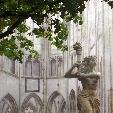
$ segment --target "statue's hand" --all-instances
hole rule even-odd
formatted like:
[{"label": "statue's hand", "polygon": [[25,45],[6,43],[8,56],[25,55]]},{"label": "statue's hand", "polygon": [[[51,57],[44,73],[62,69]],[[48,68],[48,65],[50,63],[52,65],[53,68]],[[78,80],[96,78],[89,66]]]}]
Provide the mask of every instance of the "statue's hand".
[{"label": "statue's hand", "polygon": [[72,67],[74,68],[75,67],[79,67],[80,65],[80,63],[74,63]]},{"label": "statue's hand", "polygon": [[77,71],[76,76],[80,76],[80,72],[78,72]]},{"label": "statue's hand", "polygon": [[77,73],[72,73],[73,70],[76,66],[78,68],[80,65],[80,63],[77,63],[73,64],[73,66],[66,72],[65,77],[68,78],[76,78],[75,75]]}]

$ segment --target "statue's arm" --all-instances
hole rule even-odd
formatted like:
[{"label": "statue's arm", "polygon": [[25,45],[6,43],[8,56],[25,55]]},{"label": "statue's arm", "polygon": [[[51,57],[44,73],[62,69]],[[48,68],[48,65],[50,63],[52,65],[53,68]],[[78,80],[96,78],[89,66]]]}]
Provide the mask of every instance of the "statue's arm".
[{"label": "statue's arm", "polygon": [[65,73],[64,77],[67,78],[77,78],[76,76],[76,72],[75,74],[72,74],[72,72],[74,68],[80,66],[78,65],[80,64],[76,63]]},{"label": "statue's arm", "polygon": [[95,73],[91,72],[93,73],[86,73],[88,74],[82,73],[77,73],[77,77],[80,78],[96,78],[100,79],[100,75],[102,74],[98,73]]}]

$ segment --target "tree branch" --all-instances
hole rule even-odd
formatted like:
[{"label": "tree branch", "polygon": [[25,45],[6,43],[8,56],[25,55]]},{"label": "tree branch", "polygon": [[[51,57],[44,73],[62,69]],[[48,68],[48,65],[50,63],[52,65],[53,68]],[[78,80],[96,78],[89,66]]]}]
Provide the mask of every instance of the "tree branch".
[{"label": "tree branch", "polygon": [[7,36],[13,33],[14,29],[20,24],[22,23],[22,21],[26,18],[22,19],[24,18],[18,18],[17,21],[14,22],[13,25],[8,28],[7,31],[6,31],[2,33],[0,33],[0,39],[2,39]]},{"label": "tree branch", "polygon": [[40,17],[45,17],[48,15],[46,14],[40,14],[36,13],[24,12],[20,12],[8,11],[4,11],[1,15],[0,13],[0,18],[4,18],[3,19],[8,17],[8,16],[12,17],[10,16],[18,17],[17,21],[16,21],[7,29],[8,30],[2,33],[0,33],[0,39],[2,39],[7,36],[13,33],[14,29],[20,24],[23,22],[21,21],[23,21],[29,17],[37,17],[42,18]]},{"label": "tree branch", "polygon": [[5,18],[9,16],[24,17],[23,16],[25,17],[26,15],[27,17],[30,12],[23,12],[11,11],[2,11],[1,15],[0,13],[0,18]]},{"label": "tree branch", "polygon": [[13,11],[2,11],[1,15],[0,13],[0,18],[5,18],[11,16],[9,17],[13,16],[16,17],[20,17],[22,18],[25,17],[23,18],[28,17],[43,17],[48,15],[46,14],[39,14],[38,12],[34,13],[27,11],[29,12],[25,12]]}]

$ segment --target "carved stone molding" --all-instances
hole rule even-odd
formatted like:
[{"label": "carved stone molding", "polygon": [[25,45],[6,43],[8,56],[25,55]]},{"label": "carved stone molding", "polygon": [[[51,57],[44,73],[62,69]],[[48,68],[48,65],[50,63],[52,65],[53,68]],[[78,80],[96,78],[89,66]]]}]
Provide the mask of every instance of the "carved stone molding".
[{"label": "carved stone molding", "polygon": [[53,111],[52,110],[54,101],[56,103],[56,107],[55,105],[56,111],[54,112],[58,113],[56,112],[60,113],[64,113],[65,112],[66,102],[64,98],[58,91],[54,91],[51,95],[48,100],[47,109],[48,107],[48,113],[52,113]]},{"label": "carved stone molding", "polygon": [[75,91],[72,89],[69,96],[69,109],[70,113],[75,113],[76,111],[76,107],[77,109],[76,104],[77,99],[76,101]]},{"label": "carved stone molding", "polygon": [[0,102],[0,113],[18,113],[18,108],[15,100],[9,93],[5,96],[4,96]]},{"label": "carved stone molding", "polygon": [[30,111],[32,113],[43,113],[43,103],[41,99],[38,95],[34,93],[30,93],[24,100],[22,104],[21,111],[23,113]]}]

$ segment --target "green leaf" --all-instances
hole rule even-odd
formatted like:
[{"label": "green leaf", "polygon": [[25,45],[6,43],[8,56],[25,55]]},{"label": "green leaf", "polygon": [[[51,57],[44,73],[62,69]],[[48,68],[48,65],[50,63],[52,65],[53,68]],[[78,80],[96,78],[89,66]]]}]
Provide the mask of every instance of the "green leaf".
[{"label": "green leaf", "polygon": [[[31,53],[33,57],[34,56],[37,54],[35,50],[33,48],[34,45],[32,41],[28,39],[27,38],[26,34],[28,34],[30,28],[26,25],[25,21],[30,17],[38,26],[40,28],[34,28],[33,33],[35,34],[37,38],[44,37],[42,38],[46,38],[54,45],[59,49],[63,51],[67,50],[67,46],[65,44],[64,46],[64,41],[66,41],[68,36],[68,29],[66,25],[62,22],[68,22],[72,20],[77,24],[80,24],[80,26],[83,22],[82,18],[80,14],[84,11],[85,7],[85,2],[89,1],[87,0],[61,0],[63,1],[57,0],[2,0],[0,3],[0,34],[4,34],[4,30],[14,31],[7,34],[7,37],[4,36],[0,41],[0,55],[4,55],[15,60],[22,62],[22,58],[24,54],[23,50],[29,51],[30,55]],[[19,23],[12,29],[9,29],[10,27],[14,25],[15,21],[19,18],[23,20],[23,21]],[[112,2],[104,0],[105,1],[112,7],[113,7]],[[46,23],[48,28],[43,28],[44,23]],[[56,16],[58,13],[61,18],[61,20]],[[19,36],[22,32],[23,36]],[[14,33],[15,30],[16,32],[16,34],[12,34]],[[32,33],[28,35],[30,36],[33,34]]]}]

